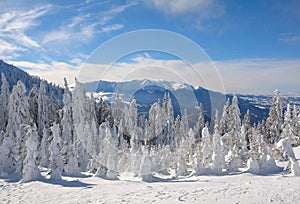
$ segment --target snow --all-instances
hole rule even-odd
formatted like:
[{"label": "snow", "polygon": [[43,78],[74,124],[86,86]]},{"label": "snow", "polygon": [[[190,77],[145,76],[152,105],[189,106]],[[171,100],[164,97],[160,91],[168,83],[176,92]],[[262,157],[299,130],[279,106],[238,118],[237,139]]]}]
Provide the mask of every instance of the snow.
[{"label": "snow", "polygon": [[[152,182],[119,180],[115,181],[111,180],[107,180],[86,174],[80,177],[63,176],[61,180],[50,180],[50,176],[47,173],[46,169],[42,169],[43,180],[26,183],[19,183],[16,178],[12,176],[8,179],[0,179],[0,203],[80,203],[178,203],[182,202],[191,203],[299,203],[300,197],[299,191],[300,187],[300,177],[296,177],[290,175],[276,174],[265,176],[239,172],[231,175],[213,176],[204,175],[202,176],[184,177],[180,179],[166,179],[153,178]],[[298,163],[300,160],[300,146],[294,149]]]},{"label": "snow", "polygon": [[300,198],[299,190],[300,186],[300,178],[277,175],[269,176],[257,176],[246,173],[227,176],[203,176],[187,178],[179,182],[177,180],[150,182],[111,181],[95,177],[86,177],[82,178],[70,177],[63,177],[63,181],[54,181],[48,180],[25,183],[5,182],[0,179],[0,203],[56,203],[66,203],[178,203],[181,201],[188,203],[286,203],[295,203],[299,202]]}]

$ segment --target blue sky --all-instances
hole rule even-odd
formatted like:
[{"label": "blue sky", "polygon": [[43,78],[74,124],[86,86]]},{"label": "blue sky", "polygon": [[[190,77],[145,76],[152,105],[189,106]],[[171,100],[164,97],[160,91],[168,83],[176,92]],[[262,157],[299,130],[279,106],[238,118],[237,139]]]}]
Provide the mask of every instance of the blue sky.
[{"label": "blue sky", "polygon": [[[283,93],[291,93],[300,92],[300,28],[300,1],[296,0],[235,1],[201,0],[170,0],[104,1],[91,0],[81,1],[68,0],[60,1],[50,0],[46,1],[24,0],[15,1],[3,0],[0,3],[0,58],[24,69],[33,74],[57,83],[62,83],[62,77],[66,76],[72,81],[94,50],[107,41],[121,34],[141,29],[161,29],[174,32],[184,36],[195,42],[204,50],[220,72],[226,92],[247,93],[271,93],[275,88],[279,88]],[[176,56],[145,52],[138,56],[140,60],[123,60],[126,64],[140,63],[144,66],[151,58],[151,64],[164,62],[164,66],[176,66]],[[128,55],[136,59],[136,55]],[[180,69],[180,63],[176,69]]]}]

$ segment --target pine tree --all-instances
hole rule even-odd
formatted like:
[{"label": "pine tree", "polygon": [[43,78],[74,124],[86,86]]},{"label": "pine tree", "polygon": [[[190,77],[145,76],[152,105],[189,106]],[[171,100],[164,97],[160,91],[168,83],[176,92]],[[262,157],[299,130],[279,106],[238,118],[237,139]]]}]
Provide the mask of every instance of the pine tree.
[{"label": "pine tree", "polygon": [[280,94],[281,93],[277,90],[275,90],[273,98],[271,107],[269,112],[269,116],[266,123],[267,137],[267,139],[268,143],[273,144],[278,142],[280,135],[282,131],[283,118],[282,117],[282,104]]},{"label": "pine tree", "polygon": [[162,134],[162,128],[161,115],[161,111],[160,102],[158,99],[158,102],[154,103],[151,107],[149,111],[149,121],[150,131],[151,131],[150,135],[152,135],[152,137],[156,139],[156,145],[159,146],[163,146],[163,139],[164,139],[161,134]]},{"label": "pine tree", "polygon": [[242,123],[243,128],[244,126],[245,137],[247,144],[247,148],[250,149],[250,141],[252,136],[251,131],[250,115],[250,113],[249,108],[244,116]]},{"label": "pine tree", "polygon": [[0,145],[0,177],[7,177],[9,172],[10,173],[15,170],[13,168],[12,170],[13,164],[13,162],[11,158],[11,150],[13,146],[13,142],[12,138],[8,137],[4,137],[2,142]]},{"label": "pine tree", "polygon": [[112,112],[114,120],[114,124],[118,127],[119,127],[121,119],[122,119],[121,105],[121,101],[119,92],[117,89],[115,96],[115,100],[113,112]]},{"label": "pine tree", "polygon": [[58,124],[54,124],[51,128],[52,134],[53,134],[53,138],[51,142],[50,149],[50,159],[51,179],[56,180],[61,180],[61,176],[63,169],[64,165],[62,156],[61,151],[61,143],[62,145],[61,137],[61,133],[60,128]]},{"label": "pine tree", "polygon": [[[64,171],[69,174],[76,174],[80,172],[77,166],[81,165],[83,171],[85,169],[88,161],[86,161],[84,155],[79,153],[84,152],[82,145],[82,141],[76,136],[85,131],[78,132],[78,129],[83,127],[79,125],[80,116],[77,115],[83,114],[82,112],[83,110],[78,107],[74,108],[74,104],[72,104],[72,96],[70,91],[68,87],[67,80],[65,79],[65,85],[63,99],[64,106],[63,107],[63,117],[61,121],[62,131],[62,141],[61,151],[63,156],[64,166]],[[74,90],[74,94],[76,98],[73,98],[73,101],[80,103],[79,101],[84,99],[76,97],[78,92],[76,88],[78,84],[78,81]],[[74,126],[76,126],[76,131],[74,130]],[[80,162],[76,160],[79,158]],[[85,95],[81,96],[85,98]],[[73,118],[73,113],[74,113],[74,117]],[[73,110],[77,110],[75,111],[73,112]]]},{"label": "pine tree", "polygon": [[228,129],[229,121],[228,123],[230,111],[230,102],[229,97],[225,105],[224,106],[222,116],[220,120],[220,130],[221,136],[223,136],[227,133],[229,132],[229,127]]},{"label": "pine tree", "polygon": [[32,119],[33,119],[33,121],[37,126],[38,120],[38,95],[39,95],[37,86],[35,83],[33,87],[30,91],[28,95],[29,109],[30,114]]},{"label": "pine tree", "polygon": [[294,105],[292,115],[292,120],[293,134],[295,139],[295,143],[297,143],[293,145],[297,146],[300,145],[300,115],[298,109],[294,103]]},{"label": "pine tree", "polygon": [[50,119],[49,114],[49,108],[48,110],[49,104],[49,100],[47,95],[46,94],[46,83],[45,81],[41,81],[38,93],[37,100],[38,105],[37,120],[37,124],[39,135],[42,136],[45,128],[49,128],[49,123]]},{"label": "pine tree", "polygon": [[188,149],[188,143],[186,139],[184,138],[182,138],[181,142],[178,148],[177,149],[177,162],[176,175],[177,179],[179,176],[187,176],[188,173],[187,168],[187,164],[186,157]]},{"label": "pine tree", "polygon": [[44,128],[42,136],[42,140],[41,141],[39,155],[40,161],[39,161],[41,166],[43,167],[47,167],[49,166],[50,150],[50,137],[49,128]]},{"label": "pine tree", "polygon": [[25,149],[24,144],[26,140],[26,130],[24,129],[26,125],[32,126],[33,122],[29,112],[29,106],[28,99],[25,95],[26,91],[25,86],[21,81],[18,81],[17,85],[13,87],[13,89],[9,99],[8,108],[8,123],[6,129],[7,138],[8,136],[12,142],[13,146],[10,150],[10,157],[12,160],[12,166],[11,168],[15,170],[20,174],[22,170],[22,164],[25,157]]},{"label": "pine tree", "polygon": [[204,113],[203,106],[201,103],[199,106],[199,115],[198,120],[194,128],[195,135],[196,137],[196,141],[199,142],[202,136],[201,134],[202,132],[203,127],[204,129],[205,124],[204,117]]},{"label": "pine tree", "polygon": [[26,147],[26,156],[23,163],[22,175],[22,179],[21,182],[28,182],[32,181],[37,180],[41,177],[40,171],[37,165],[37,160],[36,160],[38,152],[38,144],[39,146],[38,137],[38,132],[36,127],[34,125],[33,127],[27,126],[26,129],[27,133],[25,145]]},{"label": "pine tree", "polygon": [[216,112],[214,126],[214,131],[212,145],[213,150],[212,159],[212,169],[215,174],[221,174],[222,172],[222,170],[225,165],[225,159],[223,153],[222,155],[221,146],[221,136],[219,130],[219,115],[217,109]]},{"label": "pine tree", "polygon": [[242,149],[242,145],[245,144],[245,137],[241,138],[241,126],[240,111],[238,105],[238,100],[236,96],[234,96],[232,100],[232,103],[230,107],[229,124],[229,134],[230,140],[231,140],[229,144],[230,150],[228,157],[229,155],[229,169],[232,171],[236,171],[238,167],[242,166],[242,152],[240,151],[246,151]]},{"label": "pine tree", "polygon": [[[7,125],[8,119],[8,105],[10,93],[9,90],[9,86],[8,81],[7,81],[5,76],[3,72],[2,74],[2,83],[1,87],[0,104],[0,131],[5,131]],[[2,142],[1,140],[0,143]]]},{"label": "pine tree", "polygon": [[291,115],[291,111],[290,104],[287,104],[287,108],[284,114],[284,119],[283,128],[281,136],[282,139],[286,139],[285,138],[289,139],[292,145],[294,145],[296,144],[296,140],[293,134],[292,120]]},{"label": "pine tree", "polygon": [[148,147],[149,146],[143,146],[142,153],[143,151],[142,157],[140,171],[140,176],[141,176],[143,181],[151,181],[152,177],[152,162],[150,156],[150,151]]},{"label": "pine tree", "polygon": [[[256,174],[260,173],[261,169],[260,168],[260,161],[259,144],[259,139],[261,134],[259,130],[258,130],[259,128],[253,127],[253,131],[252,132],[253,134],[251,138],[250,139],[250,145],[249,158],[247,162],[247,170],[248,172]],[[258,127],[261,125],[259,123]]]},{"label": "pine tree", "polygon": [[207,126],[205,126],[202,131],[202,148],[201,150],[203,155],[202,160],[202,161],[204,168],[208,168],[209,167],[211,163],[212,153],[212,145],[209,131]]}]

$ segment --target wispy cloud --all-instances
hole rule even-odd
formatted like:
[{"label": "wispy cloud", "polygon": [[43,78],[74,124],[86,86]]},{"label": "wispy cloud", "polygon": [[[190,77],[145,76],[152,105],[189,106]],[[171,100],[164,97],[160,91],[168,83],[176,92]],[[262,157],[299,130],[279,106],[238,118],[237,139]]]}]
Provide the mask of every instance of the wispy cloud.
[{"label": "wispy cloud", "polygon": [[213,8],[214,9],[220,9],[218,5],[219,5],[217,1],[211,0],[175,0],[171,1],[167,0],[151,0],[155,8],[164,12],[167,14],[175,15],[179,15],[195,13],[200,13],[198,14],[204,13],[206,17],[213,17],[217,15],[219,15],[215,12],[211,12]]},{"label": "wispy cloud", "polygon": [[121,24],[114,24],[112,25],[101,28],[101,31],[104,32],[109,32],[119,30],[123,28],[125,26]]},{"label": "wispy cloud", "polygon": [[[81,13],[78,15],[66,20],[60,25],[58,29],[50,31],[46,36],[45,34],[43,41],[43,45],[52,42],[57,43],[58,41],[64,44],[68,44],[69,45],[78,40],[88,42],[94,38],[98,34],[102,32],[106,32],[104,33],[115,31],[123,28],[125,25],[118,23],[114,24],[110,24],[110,21],[117,15],[123,12],[127,9],[137,4],[137,0],[123,5],[115,6],[112,9],[100,11],[97,10],[97,14],[93,13],[87,13],[83,14]],[[87,3],[92,3],[88,1]]]},{"label": "wispy cloud", "polygon": [[177,16],[186,18],[187,16],[189,22],[192,22],[192,27],[198,30],[205,30],[208,28],[204,25],[204,21],[222,16],[225,14],[225,4],[217,0],[175,0],[171,1],[167,0],[153,0],[149,1],[145,1],[147,5],[149,5],[157,10],[162,12],[169,17],[177,17]]},{"label": "wispy cloud", "polygon": [[290,43],[299,43],[300,41],[300,34],[298,33],[283,33],[285,34],[281,34],[279,38],[279,39],[281,42]]},{"label": "wispy cloud", "polygon": [[38,48],[40,47],[39,43],[32,39],[26,32],[39,25],[37,21],[38,18],[44,15],[51,9],[51,5],[43,6],[28,10],[16,10],[0,14],[0,54],[3,55],[10,54],[13,52],[20,52],[25,51],[32,48]]}]

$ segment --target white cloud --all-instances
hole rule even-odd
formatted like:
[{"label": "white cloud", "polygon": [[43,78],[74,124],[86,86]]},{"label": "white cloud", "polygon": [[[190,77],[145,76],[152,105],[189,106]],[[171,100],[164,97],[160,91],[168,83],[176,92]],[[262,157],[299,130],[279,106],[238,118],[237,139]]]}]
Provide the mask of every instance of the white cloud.
[{"label": "white cloud", "polygon": [[220,72],[225,85],[226,91],[230,92],[243,93],[253,93],[258,94],[263,93],[267,93],[271,94],[277,88],[285,93],[292,92],[299,92],[300,88],[299,75],[300,77],[300,60],[289,60],[267,59],[247,59],[243,60],[236,60],[222,61],[216,62],[216,66],[217,66]]},{"label": "white cloud", "polygon": [[25,51],[26,49],[15,45],[10,43],[6,41],[4,41],[0,39],[0,55],[3,54],[11,53],[17,51]]},{"label": "white cloud", "polygon": [[101,32],[105,32],[105,33],[118,30],[122,29],[124,26],[125,25],[119,24],[115,24],[101,28]]},{"label": "white cloud", "polygon": [[[140,56],[133,59],[131,63],[127,62],[120,62],[112,65],[102,64],[98,65],[92,64],[83,64],[82,59],[75,58],[68,62],[60,62],[54,61],[50,63],[35,63],[24,61],[8,61],[15,66],[26,68],[30,74],[39,76],[44,79],[57,84],[63,85],[63,78],[66,77],[70,83],[74,83],[74,78],[77,77],[81,82],[102,80],[113,81],[127,81],[135,79],[143,79],[166,80],[191,84],[195,86],[201,86],[208,89],[217,91],[224,92],[223,85],[226,93],[242,93],[247,94],[251,93],[258,94],[272,94],[275,89],[279,89],[283,93],[299,92],[300,88],[299,75],[300,77],[300,60],[253,59],[235,60],[211,62],[205,62],[189,65],[181,60],[167,60],[153,59],[147,55],[146,57]],[[216,70],[214,64],[218,69]]]},{"label": "white cloud", "polygon": [[58,29],[50,31],[44,37],[41,44],[46,44],[52,42],[56,43],[59,42],[67,45],[71,45],[75,42],[81,41],[82,42],[87,42],[92,39],[98,34],[102,32],[106,32],[104,33],[115,31],[123,28],[125,26],[121,24],[109,24],[110,20],[112,20],[115,16],[129,8],[137,4],[137,1],[132,1],[126,4],[117,6],[114,6],[111,10],[98,11],[98,9],[96,14],[94,13],[80,14],[69,19],[64,20]]},{"label": "white cloud", "polygon": [[[124,62],[111,65],[104,65],[86,64],[80,72],[79,79],[83,81],[94,81],[98,80],[119,81],[126,81],[136,79],[144,79],[167,80],[186,83],[196,86],[201,86],[208,89],[223,92],[225,87],[225,92],[230,93],[238,93],[271,94],[277,87],[282,93],[299,92],[300,88],[299,78],[300,74],[300,60],[287,60],[265,59],[249,59],[198,63],[191,66],[180,60],[159,60],[146,57],[138,57],[133,60],[133,63]],[[214,65],[216,65],[216,70]]]},{"label": "white cloud", "polygon": [[48,64],[46,63],[37,63],[26,61],[8,61],[8,63],[13,64],[13,65],[18,67],[25,68],[26,70],[29,74],[41,77],[41,78],[59,85],[63,85],[64,79],[64,78],[68,78],[67,79],[70,84],[75,82],[74,81],[75,77],[78,77],[80,69],[81,64],[72,65],[76,62],[76,63],[79,63],[78,59],[74,59],[71,63],[62,62],[54,61]]},{"label": "white cloud", "polygon": [[44,15],[51,9],[51,5],[43,6],[28,10],[15,10],[8,12],[0,14],[0,43],[1,49],[0,54],[5,54],[15,52],[25,51],[32,48],[38,48],[41,46],[37,42],[32,39],[26,32],[35,27],[39,25],[36,20],[40,17]]},{"label": "white cloud", "polygon": [[290,43],[296,43],[300,42],[300,34],[298,33],[299,34],[293,33],[284,33],[286,34],[281,34],[279,38],[279,39],[281,42]]},{"label": "white cloud", "polygon": [[9,64],[13,64],[15,66],[20,67],[31,70],[38,71],[49,71],[51,67],[49,64],[43,63],[35,63],[27,61],[8,61]]},{"label": "white cloud", "polygon": [[192,14],[196,14],[196,16],[203,18],[207,18],[216,17],[222,15],[225,11],[224,6],[220,4],[217,0],[172,0],[174,1],[166,0],[151,0],[152,4],[156,9],[160,10],[169,15],[177,15]]}]

